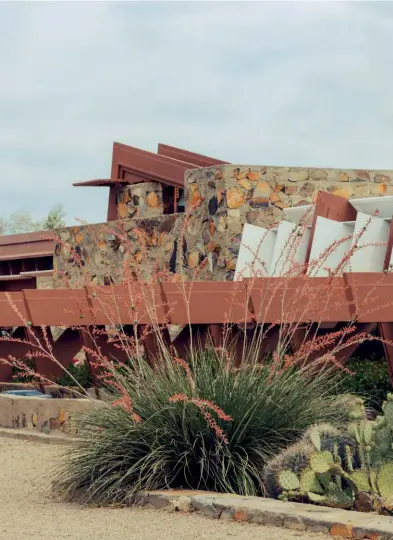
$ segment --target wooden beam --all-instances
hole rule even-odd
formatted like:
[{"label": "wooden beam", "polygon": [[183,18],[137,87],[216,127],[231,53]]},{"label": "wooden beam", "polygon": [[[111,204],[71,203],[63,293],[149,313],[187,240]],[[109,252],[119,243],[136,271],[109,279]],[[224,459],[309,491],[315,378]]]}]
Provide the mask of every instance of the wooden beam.
[{"label": "wooden beam", "polygon": [[214,158],[208,157],[203,155],[160,143],[158,146],[158,154],[160,155],[169,157],[178,160],[190,163],[192,163],[197,167],[207,167],[219,165],[229,164],[229,162],[222,161]]},{"label": "wooden beam", "polygon": [[197,167],[195,164],[173,159],[168,157],[121,144],[115,142],[113,148],[112,169],[111,178],[116,179],[118,178],[123,179],[127,173],[133,174],[137,173],[145,175],[149,179],[162,183],[179,187],[184,187],[184,175],[186,171]]}]

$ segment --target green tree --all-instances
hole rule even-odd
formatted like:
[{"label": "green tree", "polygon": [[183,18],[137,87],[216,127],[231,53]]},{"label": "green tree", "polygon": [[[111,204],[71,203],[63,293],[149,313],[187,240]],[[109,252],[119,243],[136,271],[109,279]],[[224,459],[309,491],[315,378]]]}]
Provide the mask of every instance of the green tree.
[{"label": "green tree", "polygon": [[0,218],[0,235],[9,234],[17,234],[45,230],[53,230],[65,226],[65,212],[62,205],[60,203],[51,209],[45,218],[41,220],[34,219],[30,213],[22,212],[13,212],[9,217]]}]

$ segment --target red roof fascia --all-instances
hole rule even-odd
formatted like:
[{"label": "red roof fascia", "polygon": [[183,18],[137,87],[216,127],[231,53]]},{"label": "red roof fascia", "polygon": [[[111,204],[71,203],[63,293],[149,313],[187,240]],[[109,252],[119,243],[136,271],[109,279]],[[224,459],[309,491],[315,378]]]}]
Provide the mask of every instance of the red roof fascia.
[{"label": "red roof fascia", "polygon": [[158,154],[164,156],[172,158],[178,160],[195,164],[195,167],[206,167],[229,164],[229,162],[224,161],[213,158],[196,153],[174,147],[160,143],[158,145]]},{"label": "red roof fascia", "polygon": [[193,163],[189,163],[156,154],[115,142],[113,146],[113,153],[111,179],[122,178],[123,172],[129,172],[133,174],[142,174],[152,180],[156,180],[164,184],[183,187],[184,185],[184,175],[185,171],[198,167]]},{"label": "red roof fascia", "polygon": [[16,259],[23,258],[33,258],[53,255],[54,241],[49,238],[51,231],[39,231],[35,232],[0,236],[0,260]]},{"label": "red roof fascia", "polygon": [[[167,145],[158,144],[158,154],[115,142],[113,146],[111,179],[95,179],[72,184],[77,187],[90,186],[97,186],[110,187],[117,183],[124,183],[128,184],[146,181],[156,181],[160,183],[177,187],[184,187],[184,174],[187,170],[204,167],[226,164],[226,162],[191,152]],[[123,174],[127,174],[127,179],[122,178]]]}]

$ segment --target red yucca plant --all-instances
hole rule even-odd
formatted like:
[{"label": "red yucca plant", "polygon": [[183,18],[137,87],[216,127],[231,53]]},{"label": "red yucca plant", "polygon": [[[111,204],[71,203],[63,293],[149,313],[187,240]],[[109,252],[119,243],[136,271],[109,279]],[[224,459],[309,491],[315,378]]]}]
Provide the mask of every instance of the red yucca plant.
[{"label": "red yucca plant", "polygon": [[[83,332],[85,352],[97,383],[108,391],[110,400],[97,403],[81,422],[79,441],[68,448],[64,459],[57,469],[57,487],[67,499],[85,502],[131,502],[138,491],[168,487],[185,487],[243,494],[264,494],[262,472],[266,461],[289,444],[297,440],[308,427],[318,422],[342,423],[349,415],[348,409],[337,407],[335,371],[340,366],[340,355],[345,348],[371,338],[368,333],[356,333],[356,316],[331,331],[324,325],[327,311],[341,311],[346,298],[336,281],[344,262],[316,287],[305,276],[304,269],[292,262],[291,255],[306,226],[300,225],[289,240],[285,255],[289,262],[284,279],[260,279],[259,274],[240,282],[226,294],[223,320],[218,324],[195,327],[199,275],[206,263],[202,261],[191,280],[186,282],[183,269],[176,276],[158,269],[149,276],[143,275],[138,266],[125,261],[120,286],[111,283],[109,267],[106,287],[91,283],[92,278],[80,252],[58,240],[59,249],[67,249],[80,270],[80,286],[88,286],[89,304],[87,313],[79,296],[75,294],[75,311],[81,319],[93,322],[74,328]],[[40,358],[59,364],[46,328],[41,328],[39,332],[24,320],[35,346],[30,359]],[[148,249],[145,236],[139,230],[127,231],[121,223],[117,231],[108,225],[102,234],[112,235],[127,253],[132,251],[131,242],[138,241],[140,253]],[[332,250],[328,250],[317,260],[308,265],[322,265]],[[180,246],[190,212],[188,212],[178,242]],[[72,290],[68,277],[63,274],[64,286]],[[2,359],[17,365],[16,358]],[[183,328],[173,328],[177,319]],[[42,384],[46,378],[36,374]]]}]

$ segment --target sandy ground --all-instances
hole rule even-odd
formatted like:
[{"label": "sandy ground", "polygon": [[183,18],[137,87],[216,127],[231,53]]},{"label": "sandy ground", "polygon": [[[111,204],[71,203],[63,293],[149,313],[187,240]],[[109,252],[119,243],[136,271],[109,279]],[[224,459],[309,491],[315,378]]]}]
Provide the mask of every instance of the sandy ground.
[{"label": "sandy ground", "polygon": [[218,540],[230,538],[241,540],[289,540],[296,539],[311,540],[332,538],[322,535],[315,535],[255,525],[223,522],[212,520],[196,515],[169,514],[162,511],[141,509],[121,509],[85,508],[53,501],[48,490],[49,483],[48,472],[64,447],[60,447],[10,439],[0,439],[0,539],[15,540],[45,540],[62,539],[85,540],[184,540]]}]

